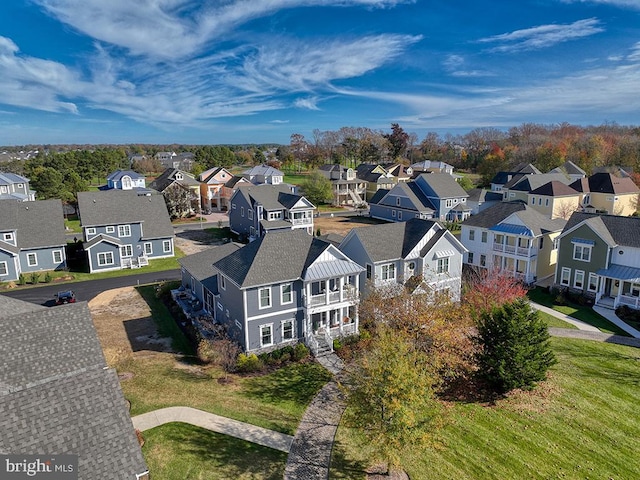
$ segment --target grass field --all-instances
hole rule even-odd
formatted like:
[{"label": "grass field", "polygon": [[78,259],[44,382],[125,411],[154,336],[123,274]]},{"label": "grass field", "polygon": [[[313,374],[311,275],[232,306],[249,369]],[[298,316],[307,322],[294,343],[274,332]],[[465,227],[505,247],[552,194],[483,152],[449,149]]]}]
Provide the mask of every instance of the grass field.
[{"label": "grass field", "polygon": [[626,336],[629,336],[626,332],[610,322],[596,312],[589,306],[578,305],[571,303],[564,305],[555,305],[553,296],[542,289],[538,287],[531,290],[527,294],[530,300],[582,321],[596,327],[603,332]]},{"label": "grass field", "polygon": [[541,311],[539,311],[538,314],[542,320],[546,323],[548,327],[564,328],[569,329],[577,329],[577,327],[572,324],[563,321],[551,315]]},{"label": "grass field", "polygon": [[[494,403],[450,402],[446,404],[445,426],[435,435],[432,447],[421,451],[408,450],[404,455],[403,466],[412,480],[421,479],[466,480],[544,478],[591,479],[640,479],[640,464],[637,460],[640,424],[637,420],[638,392],[640,385],[640,350],[612,344],[556,338],[551,341],[559,362],[551,371],[550,379],[532,393],[519,392]],[[355,446],[357,438],[351,430],[341,427],[338,432],[336,445],[333,452],[332,479],[365,479],[363,471],[368,465],[366,447]]]},{"label": "grass field", "polygon": [[286,453],[271,449],[189,425],[180,423],[172,423],[155,428],[144,433],[145,442],[143,453],[153,478],[161,480],[226,480],[230,479],[247,480],[251,479],[262,480],[282,480],[287,457]]}]

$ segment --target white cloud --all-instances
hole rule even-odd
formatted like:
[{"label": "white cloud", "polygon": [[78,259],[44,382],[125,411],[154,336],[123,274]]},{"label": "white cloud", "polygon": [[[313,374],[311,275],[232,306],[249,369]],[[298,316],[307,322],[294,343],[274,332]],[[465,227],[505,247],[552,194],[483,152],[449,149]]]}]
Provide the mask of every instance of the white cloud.
[{"label": "white cloud", "polygon": [[294,101],[294,107],[312,110],[320,110],[316,103],[320,100],[316,97],[308,97],[306,98],[299,98]]},{"label": "white cloud", "polygon": [[269,122],[269,123],[276,124],[287,124],[291,121],[287,120],[277,120],[277,119]]},{"label": "white cloud", "polygon": [[577,21],[571,24],[556,24],[542,25],[530,28],[484,38],[479,40],[480,43],[498,43],[503,44],[490,49],[491,52],[510,52],[546,48],[564,42],[593,35],[604,31],[598,19],[593,18]]},{"label": "white cloud", "polygon": [[450,55],[444,60],[443,65],[444,69],[449,72],[451,76],[458,77],[479,77],[492,76],[496,74],[487,71],[479,70],[471,70],[463,68],[465,64],[465,60],[462,56],[453,54]]},{"label": "white cloud", "polygon": [[57,112],[65,111],[77,114],[77,106],[73,103],[61,99],[64,97],[72,97],[77,89],[83,90],[83,86],[76,75],[60,63],[26,56],[19,55],[19,49],[13,41],[5,37],[0,37],[0,69],[2,73],[0,77],[0,102],[9,105],[25,107],[35,107],[41,110]]},{"label": "white cloud", "polygon": [[583,3],[600,4],[623,8],[640,9],[640,2],[637,0],[561,0],[565,3]]},{"label": "white cloud", "polygon": [[194,0],[34,0],[49,14],[94,39],[127,49],[131,54],[149,56],[162,59],[174,59],[193,55],[201,51],[204,45],[213,39],[221,37],[236,27],[250,20],[273,14],[279,10],[298,7],[323,6],[361,6],[373,8],[389,8],[401,3],[414,3],[400,0],[237,0],[229,2],[201,2]]}]

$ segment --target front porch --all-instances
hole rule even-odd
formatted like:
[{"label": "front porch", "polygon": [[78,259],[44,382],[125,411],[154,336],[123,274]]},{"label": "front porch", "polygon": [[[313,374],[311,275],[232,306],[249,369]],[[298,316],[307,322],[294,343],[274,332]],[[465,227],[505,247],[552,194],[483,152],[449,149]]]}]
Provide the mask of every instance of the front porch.
[{"label": "front porch", "polygon": [[324,354],[333,352],[333,339],[358,334],[358,327],[357,308],[355,304],[313,313],[307,313],[305,319],[305,324],[304,341],[316,357]]},{"label": "front porch", "polygon": [[[613,265],[606,269],[600,269],[594,274],[598,276],[596,287],[595,304],[604,308],[615,309],[620,306],[625,305],[634,309],[640,309],[640,269],[621,265]],[[590,278],[589,287],[591,287],[592,283]]]}]

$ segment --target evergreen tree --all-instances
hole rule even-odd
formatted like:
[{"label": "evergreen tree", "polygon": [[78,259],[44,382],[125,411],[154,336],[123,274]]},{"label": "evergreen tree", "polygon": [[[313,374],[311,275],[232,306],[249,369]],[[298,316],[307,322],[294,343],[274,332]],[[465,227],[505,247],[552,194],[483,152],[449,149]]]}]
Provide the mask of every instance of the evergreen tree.
[{"label": "evergreen tree", "polygon": [[517,388],[532,389],[538,381],[544,380],[549,367],[557,362],[550,348],[548,328],[536,311],[532,310],[528,302],[523,298],[482,313],[477,323],[478,333],[476,339],[479,349],[477,359],[480,372],[498,392],[505,393]]}]

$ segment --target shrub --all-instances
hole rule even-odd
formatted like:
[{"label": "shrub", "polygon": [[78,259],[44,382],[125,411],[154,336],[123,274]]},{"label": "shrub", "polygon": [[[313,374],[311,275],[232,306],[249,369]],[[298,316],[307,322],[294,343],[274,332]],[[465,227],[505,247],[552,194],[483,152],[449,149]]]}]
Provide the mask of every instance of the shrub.
[{"label": "shrub", "polygon": [[45,284],[46,283],[50,283],[51,282],[53,278],[51,273],[50,272],[46,272],[44,279]]},{"label": "shrub", "polygon": [[38,283],[40,278],[40,274],[37,272],[32,272],[30,276],[30,283],[35,285],[36,284]]},{"label": "shrub", "polygon": [[27,283],[25,275],[21,273],[19,276],[18,280],[18,284],[21,285],[25,285]]},{"label": "shrub", "polygon": [[342,342],[340,338],[335,338],[333,341],[333,349],[335,350],[339,350],[343,346]]},{"label": "shrub", "polygon": [[249,354],[240,353],[237,358],[236,366],[237,370],[244,373],[257,372],[263,370],[263,364],[261,360],[253,353]]},{"label": "shrub", "polygon": [[478,334],[475,340],[479,348],[477,359],[479,370],[486,379],[497,391],[504,393],[517,388],[532,389],[537,382],[545,379],[548,368],[557,362],[551,350],[547,325],[540,318],[537,311],[532,310],[526,300],[521,299],[483,313],[477,322]]},{"label": "shrub", "polygon": [[299,361],[304,359],[308,357],[309,355],[309,349],[302,343],[297,343],[294,349],[293,357],[295,361]]}]

